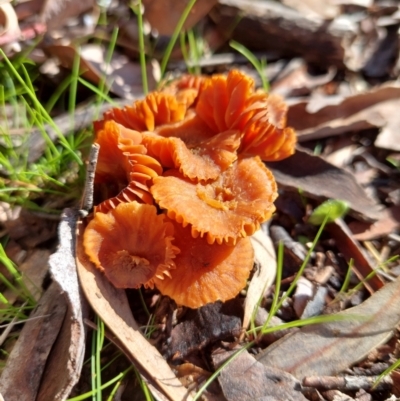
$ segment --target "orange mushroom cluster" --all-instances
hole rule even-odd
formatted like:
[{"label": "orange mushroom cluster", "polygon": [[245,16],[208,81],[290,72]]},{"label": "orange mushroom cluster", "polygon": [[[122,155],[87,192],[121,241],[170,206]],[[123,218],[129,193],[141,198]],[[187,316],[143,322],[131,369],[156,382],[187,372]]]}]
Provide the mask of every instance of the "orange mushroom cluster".
[{"label": "orange mushroom cluster", "polygon": [[286,126],[286,105],[279,97],[255,90],[253,79],[234,69],[227,75],[216,75],[209,77],[184,76],[169,85],[122,109],[114,108],[104,114],[103,119],[94,123],[96,142],[101,146],[95,176],[95,208],[83,236],[84,249],[89,258],[117,288],[157,287],[162,294],[169,296],[181,305],[194,308],[219,300],[224,301],[235,297],[245,285],[253,265],[253,251],[249,238],[273,213],[277,190],[274,178],[263,162],[280,160],[289,156],[294,152],[296,137],[292,128]]}]

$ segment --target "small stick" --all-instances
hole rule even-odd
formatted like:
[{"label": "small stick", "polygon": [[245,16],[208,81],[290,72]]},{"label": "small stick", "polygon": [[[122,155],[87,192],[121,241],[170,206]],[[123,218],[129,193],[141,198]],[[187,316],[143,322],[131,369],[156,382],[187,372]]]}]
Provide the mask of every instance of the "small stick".
[{"label": "small stick", "polygon": [[351,376],[347,375],[345,376],[312,376],[304,378],[303,385],[307,387],[312,387],[321,390],[329,390],[333,389],[340,390],[358,390],[362,389],[367,390],[374,390],[374,391],[391,389],[393,385],[393,381],[389,375],[384,377],[374,386],[380,376]]},{"label": "small stick", "polygon": [[92,144],[89,156],[88,164],[87,165],[86,176],[84,192],[82,202],[81,210],[79,211],[81,216],[86,217],[93,206],[93,201],[94,181],[95,173],[100,146],[97,144]]}]

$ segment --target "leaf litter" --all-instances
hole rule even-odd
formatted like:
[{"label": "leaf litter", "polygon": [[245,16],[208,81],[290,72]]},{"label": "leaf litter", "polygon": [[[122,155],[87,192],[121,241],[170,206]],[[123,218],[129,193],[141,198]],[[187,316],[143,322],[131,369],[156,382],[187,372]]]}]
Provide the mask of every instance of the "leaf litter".
[{"label": "leaf litter", "polygon": [[[272,399],[311,399],[311,386],[319,400],[342,399],[390,399],[391,394],[398,394],[398,371],[392,372],[379,394],[370,382],[396,361],[398,333],[399,316],[395,308],[400,270],[392,257],[399,253],[398,222],[398,172],[397,119],[398,99],[396,51],[397,30],[390,27],[396,25],[398,5],[355,1],[339,7],[336,3],[320,10],[310,2],[289,1],[286,8],[268,1],[263,5],[250,4],[245,0],[225,1],[199,2],[200,7],[189,24],[204,34],[204,58],[198,61],[203,73],[222,72],[233,66],[221,65],[221,58],[210,54],[229,38],[234,38],[268,61],[267,71],[275,71],[272,90],[284,94],[289,105],[288,124],[296,128],[299,140],[306,149],[298,148],[294,156],[284,161],[268,163],[278,183],[280,195],[276,204],[277,210],[268,224],[272,236],[258,231],[252,241],[260,245],[260,252],[256,251],[256,263],[245,289],[232,301],[208,305],[196,310],[180,307],[150,288],[142,292],[117,290],[78,252],[78,268],[83,289],[93,308],[119,340],[114,340],[138,370],[157,399],[183,400],[191,390],[193,396],[237,346],[243,347],[253,340],[253,346],[231,361],[203,394],[206,399],[250,399],[258,395]],[[76,284],[70,287],[74,273],[63,269],[72,266],[73,251],[62,256],[51,269],[65,293],[46,291],[46,266],[40,269],[40,257],[47,258],[55,243],[54,225],[39,219],[37,232],[19,216],[14,224],[6,219],[3,233],[11,237],[5,251],[26,269],[35,272],[35,287],[44,287],[43,303],[50,297],[59,299],[62,318],[54,313],[49,324],[46,316],[26,323],[4,369],[0,383],[15,376],[20,384],[29,367],[16,356],[29,349],[26,331],[48,333],[47,324],[54,325],[54,332],[45,335],[47,351],[39,357],[30,351],[38,372],[32,386],[23,389],[35,399],[52,399],[57,390],[64,400],[80,375],[85,330],[80,309],[86,309]],[[30,1],[14,5],[22,34],[16,40],[25,47],[30,39],[23,34],[35,24],[35,14],[41,13],[52,45],[60,49],[52,55],[59,64],[63,48],[74,48],[81,27],[99,37],[112,37],[112,24],[118,24],[131,41],[121,40],[116,44],[128,63],[136,63],[138,43],[121,17],[131,11],[119,1],[106,11],[113,22],[101,32],[85,22],[97,17],[91,1],[74,8],[72,0],[61,7],[55,2]],[[289,296],[272,318],[267,315],[273,305],[276,288],[273,282],[276,268],[283,269],[279,295],[283,296],[295,279],[296,271],[303,261],[317,231],[308,221],[313,210],[326,199],[344,200],[350,205],[348,215],[327,225],[308,263],[293,295]],[[299,324],[319,315],[323,311],[333,320],[298,329],[286,325],[300,318]],[[104,49],[93,40],[90,44],[88,59],[104,64]],[[30,147],[32,163],[41,156],[45,145],[38,133]],[[164,45],[154,21],[148,39],[160,38],[151,57],[154,61]],[[125,85],[127,81],[116,68],[113,73],[125,89],[113,91],[121,97],[136,96]],[[284,244],[284,266],[277,266],[274,247],[278,248],[281,240]],[[257,335],[244,330],[253,324],[261,326],[268,320],[271,326]],[[93,76],[86,79],[100,83],[102,70],[86,64]],[[144,339],[142,329],[150,324],[146,308],[153,317],[154,331]],[[83,106],[86,128],[95,118],[91,107]],[[60,82],[64,70],[73,67],[72,59],[50,79]],[[349,373],[364,393],[348,387]],[[301,60],[286,69],[282,58]],[[66,122],[64,132],[70,132],[70,116],[61,114]],[[66,377],[54,379],[52,373],[64,369]],[[47,50],[48,43],[38,46],[35,57]],[[323,28],[327,12],[333,22],[328,29]],[[0,390],[4,398],[11,387],[3,384]],[[324,46],[331,49],[329,56],[321,56]],[[168,16],[165,34],[172,35]],[[247,70],[242,60],[235,58],[235,63]],[[261,367],[260,358],[274,366]],[[85,366],[80,382],[73,392],[85,381]],[[265,34],[280,40],[266,42]],[[8,47],[5,53],[12,55],[16,47]],[[313,28],[322,32],[317,41]],[[31,258],[24,255],[37,248]],[[333,383],[330,390],[320,384]],[[139,74],[135,72],[131,78],[134,83]],[[51,22],[48,16],[55,12],[55,18]],[[269,10],[268,18],[260,10]],[[327,346],[330,352],[319,352]]]}]

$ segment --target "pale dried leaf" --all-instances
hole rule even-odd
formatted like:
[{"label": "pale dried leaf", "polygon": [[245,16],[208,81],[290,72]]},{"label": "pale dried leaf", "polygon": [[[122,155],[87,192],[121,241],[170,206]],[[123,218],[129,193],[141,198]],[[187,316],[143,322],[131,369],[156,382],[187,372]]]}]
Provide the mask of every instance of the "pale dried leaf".
[{"label": "pale dried leaf", "polygon": [[52,350],[63,324],[67,309],[65,298],[61,296],[59,286],[54,282],[44,294],[38,304],[35,310],[30,316],[30,320],[24,324],[21,334],[8,359],[5,367],[0,378],[0,391],[6,400],[36,400],[40,384],[44,377],[44,372],[49,355]]},{"label": "pale dried leaf", "polygon": [[6,53],[11,49],[14,42],[20,39],[21,31],[19,25],[18,18],[13,6],[8,2],[0,2],[0,45]]},{"label": "pale dried leaf", "polygon": [[[302,395],[300,383],[294,377],[287,373],[274,367],[267,367],[258,362],[246,351],[242,351],[239,356],[230,361],[222,370],[218,378],[224,394],[228,401],[248,401],[259,400],[272,401],[276,400],[295,401],[302,401],[307,399]],[[219,366],[235,353],[235,351],[224,352],[218,351],[212,355],[214,365]]]},{"label": "pale dried leaf", "polygon": [[268,233],[266,233],[261,229],[256,232],[251,238],[254,251],[254,261],[256,270],[252,278],[247,291],[244,307],[243,328],[247,328],[255,308],[260,300],[265,294],[275,279],[276,269],[276,258],[274,246]]},{"label": "pale dried leaf", "polygon": [[363,189],[357,182],[352,174],[329,163],[320,157],[313,155],[309,152],[303,149],[297,149],[295,154],[288,158],[282,161],[267,164],[281,188],[285,188],[297,192],[300,188],[305,195],[313,199],[325,200],[331,198],[346,201],[350,207],[350,211],[358,217],[367,220],[375,220],[379,218],[381,214],[380,206],[368,197]]},{"label": "pale dried leaf", "polygon": [[298,331],[288,335],[270,346],[256,358],[265,365],[276,367],[290,373],[300,380],[307,376],[320,375],[335,375],[349,367],[366,356],[370,351],[387,341],[393,334],[396,327],[400,321],[400,278],[394,282],[387,284],[381,289],[360,305],[331,316],[337,316],[341,320],[304,327]]},{"label": "pale dried leaf", "polygon": [[[161,355],[144,337],[132,315],[126,295],[125,291],[112,286],[101,272],[93,266],[84,253],[81,242],[81,234],[79,234],[77,244],[77,256],[76,260],[80,282],[84,292],[89,302],[94,310],[120,341],[124,344],[126,352],[129,358],[137,361],[137,367],[142,375],[155,387],[172,400],[176,401],[192,399]],[[79,228],[82,230],[82,223]]]},{"label": "pale dried leaf", "polygon": [[45,375],[41,385],[38,400],[66,399],[73,387],[79,379],[82,367],[85,350],[85,327],[82,319],[88,315],[88,306],[79,286],[75,260],[75,232],[78,215],[76,210],[64,209],[59,226],[59,249],[49,258],[50,271],[54,280],[61,288],[68,304],[67,315],[61,332],[53,349],[47,364]]},{"label": "pale dried leaf", "polygon": [[321,18],[332,19],[337,16],[338,16],[340,12],[340,8],[336,0],[330,0],[322,2],[318,0],[282,0],[282,3],[290,7],[295,9],[304,15],[310,18],[320,17]]}]

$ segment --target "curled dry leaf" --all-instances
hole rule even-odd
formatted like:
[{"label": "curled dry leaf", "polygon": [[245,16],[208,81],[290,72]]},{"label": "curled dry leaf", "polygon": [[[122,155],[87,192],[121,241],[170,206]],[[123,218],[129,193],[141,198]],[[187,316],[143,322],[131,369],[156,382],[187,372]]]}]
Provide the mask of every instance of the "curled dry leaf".
[{"label": "curled dry leaf", "polygon": [[59,238],[60,244],[58,250],[51,256],[49,261],[52,277],[62,290],[68,306],[65,321],[47,363],[45,374],[46,379],[42,383],[39,395],[41,400],[60,399],[66,399],[74,385],[79,381],[85,350],[85,327],[83,323],[84,317],[88,315],[88,306],[78,282],[75,259],[75,232],[78,215],[76,211],[69,209],[64,209],[59,227]]},{"label": "curled dry leaf", "polygon": [[254,251],[254,260],[256,271],[255,271],[248,287],[244,307],[243,328],[247,329],[255,307],[268,290],[274,280],[276,272],[276,258],[274,246],[268,233],[264,231],[265,224],[263,224],[261,229],[254,233],[250,238]]},{"label": "curled dry leaf", "polygon": [[278,162],[268,163],[268,167],[272,172],[280,188],[284,188],[294,191],[302,190],[305,195],[311,198],[320,200],[329,198],[342,200],[348,202],[351,212],[360,218],[369,221],[379,219],[381,212],[379,205],[369,198],[363,189],[356,181],[352,174],[329,163],[320,157],[311,154],[310,152],[303,149],[297,149],[296,153],[285,160]]},{"label": "curled dry leaf", "polygon": [[0,2],[0,45],[6,53],[12,49],[12,45],[20,38],[21,32],[19,25],[18,18],[13,6],[13,5],[8,2]]},{"label": "curled dry leaf", "polygon": [[400,277],[395,282],[387,284],[381,289],[360,305],[331,316],[333,320],[336,316],[338,320],[304,327],[296,332],[290,334],[279,340],[260,353],[257,359],[266,366],[276,367],[290,373],[300,380],[307,376],[324,375],[334,375],[346,369],[366,356],[371,350],[385,342],[392,336],[396,327],[400,321],[400,310],[398,306],[400,301]]}]

